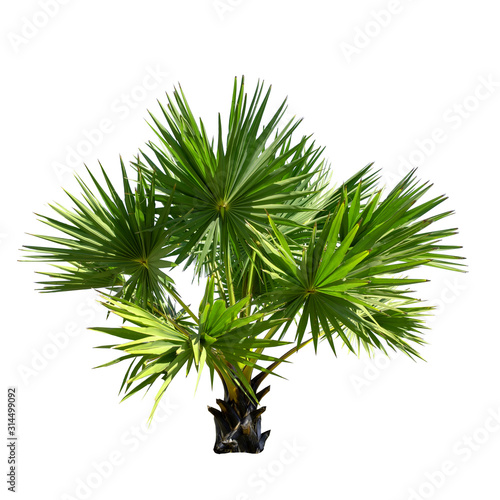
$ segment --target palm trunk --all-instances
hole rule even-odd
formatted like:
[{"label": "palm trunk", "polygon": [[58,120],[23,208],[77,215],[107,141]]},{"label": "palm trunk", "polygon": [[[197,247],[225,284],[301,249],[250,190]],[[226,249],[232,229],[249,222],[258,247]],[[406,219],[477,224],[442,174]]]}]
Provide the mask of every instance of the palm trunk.
[{"label": "palm trunk", "polygon": [[[260,407],[244,393],[241,389],[237,388],[235,397],[230,398],[226,385],[223,381],[224,389],[224,400],[216,399],[216,401],[221,410],[212,407],[208,407],[209,412],[214,416],[216,435],[216,440],[214,448],[214,452],[218,454],[243,452],[248,453],[261,453],[271,430],[261,433],[261,416],[267,407]],[[269,386],[258,392],[255,392],[262,379],[257,376],[250,382],[259,402],[271,390]]]}]

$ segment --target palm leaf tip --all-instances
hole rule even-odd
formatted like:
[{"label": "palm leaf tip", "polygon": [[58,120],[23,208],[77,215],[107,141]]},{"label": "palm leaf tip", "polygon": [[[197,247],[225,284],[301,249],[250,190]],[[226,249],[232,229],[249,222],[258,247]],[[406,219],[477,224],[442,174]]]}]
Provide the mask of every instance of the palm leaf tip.
[{"label": "palm leaf tip", "polygon": [[321,225],[315,224],[310,233],[310,241],[300,247],[271,220],[272,234],[268,237],[253,227],[253,250],[258,254],[276,285],[267,295],[268,301],[281,308],[283,315],[300,317],[296,333],[297,346],[301,344],[306,331],[310,329],[316,349],[318,339],[325,336],[335,352],[332,334],[336,336],[355,353],[354,345],[370,348],[382,348],[384,343],[416,357],[416,352],[407,342],[422,343],[421,334],[425,326],[420,316],[431,308],[412,307],[420,301],[410,297],[407,284],[427,281],[420,279],[410,280],[400,274],[426,265],[461,271],[460,257],[447,252],[457,248],[438,244],[443,238],[457,234],[454,229],[427,231],[429,225],[451,215],[451,210],[431,216],[426,215],[446,199],[442,196],[417,204],[431,186],[415,180],[415,172],[411,172],[382,200],[378,190],[362,199],[363,179],[359,180],[355,190],[343,189],[332,212]]},{"label": "palm leaf tip", "polygon": [[57,204],[49,205],[59,215],[59,219],[40,215],[42,221],[50,227],[62,233],[64,237],[36,235],[41,239],[52,244],[45,246],[28,245],[23,248],[30,253],[27,259],[54,263],[67,262],[70,266],[56,266],[59,270],[42,273],[53,280],[41,282],[44,291],[50,292],[102,288],[114,291],[125,298],[137,300],[144,305],[160,301],[163,295],[162,289],[172,289],[172,281],[163,270],[176,265],[167,259],[177,247],[168,228],[171,219],[169,213],[170,204],[157,203],[154,187],[154,177],[148,184],[139,169],[136,181],[131,185],[125,166],[121,160],[122,178],[124,195],[123,200],[112,184],[103,167],[101,167],[105,188],[88,169],[94,187],[90,187],[78,176],[78,182],[83,191],[83,201],[68,193],[76,208],[69,210]]}]

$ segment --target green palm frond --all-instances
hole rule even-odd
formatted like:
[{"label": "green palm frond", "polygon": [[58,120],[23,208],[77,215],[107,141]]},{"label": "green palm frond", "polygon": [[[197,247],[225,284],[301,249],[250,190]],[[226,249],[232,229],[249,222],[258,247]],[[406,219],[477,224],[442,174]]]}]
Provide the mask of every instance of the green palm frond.
[{"label": "green palm frond", "polygon": [[337,188],[333,189],[326,195],[326,199],[322,209],[319,213],[316,222],[320,229],[325,220],[336,208],[339,202],[345,201],[349,204],[354,199],[359,197],[359,202],[362,203],[372,195],[373,189],[377,184],[380,179],[379,170],[374,170],[372,162],[357,172],[341,185]]},{"label": "green palm frond", "polygon": [[59,205],[49,205],[63,220],[41,215],[41,221],[63,233],[65,237],[57,237],[42,235],[35,235],[59,246],[24,246],[26,250],[33,253],[29,258],[45,262],[68,262],[70,266],[54,266],[64,272],[43,272],[52,280],[40,282],[46,292],[102,288],[110,289],[126,299],[132,299],[145,306],[150,302],[162,302],[164,289],[171,289],[172,281],[163,270],[176,264],[166,259],[177,246],[171,240],[171,231],[165,229],[170,218],[169,213],[171,200],[165,200],[164,206],[157,206],[154,179],[151,184],[147,182],[139,169],[133,192],[124,165],[121,161],[124,195],[124,200],[119,196],[101,165],[107,191],[89,171],[93,184],[93,188],[88,187],[81,178],[76,177],[83,192],[85,203],[68,193],[75,206],[74,210],[68,210]]},{"label": "green palm frond", "polygon": [[[272,236],[266,236],[254,229],[255,241],[252,247],[266,265],[265,271],[275,283],[275,288],[261,299],[283,309],[282,315],[289,318],[300,316],[296,334],[297,345],[301,343],[306,331],[309,326],[316,346],[320,336],[324,335],[335,352],[332,334],[336,334],[353,351],[352,339],[369,350],[373,347],[383,349],[382,341],[411,355],[419,355],[407,342],[423,343],[418,334],[424,327],[421,316],[433,308],[414,306],[420,301],[411,297],[408,285],[427,281],[401,277],[397,274],[423,266],[434,266],[457,270],[463,265],[456,261],[462,257],[445,253],[460,247],[440,245],[440,240],[457,232],[453,229],[425,231],[430,224],[448,216],[452,212],[445,212],[422,219],[423,216],[443,202],[446,197],[440,196],[419,205],[415,205],[431,186],[417,182],[414,173],[410,171],[384,199],[380,200],[381,191],[376,191],[365,204],[361,204],[362,182],[350,200],[345,189],[334,211],[320,232],[316,227],[311,231],[309,244],[302,248],[280,231],[271,218]],[[288,321],[282,335],[292,322]]]},{"label": "green palm frond", "polygon": [[182,216],[186,237],[179,250],[178,263],[188,258],[188,264],[195,261],[198,272],[211,270],[207,263],[214,267],[218,252],[230,252],[239,258],[249,257],[246,245],[239,245],[251,236],[244,223],[248,220],[257,227],[268,227],[266,211],[272,214],[280,224],[297,225],[292,216],[301,213],[309,220],[322,208],[316,203],[314,207],[307,204],[327,182],[324,163],[319,161],[322,150],[309,141],[309,137],[303,137],[297,142],[292,142],[292,135],[301,121],[293,119],[277,130],[286,108],[286,100],[276,110],[266,125],[262,125],[271,89],[263,95],[263,84],[259,83],[249,104],[242,79],[239,88],[235,79],[227,133],[224,138],[220,116],[217,141],[208,139],[203,122],[196,121],[181,90],[174,92],[174,99],[168,98],[168,105],[161,108],[166,125],[153,115],[154,128],[162,147],[150,143],[154,158],[144,154],[147,167],[156,174],[158,190],[170,196],[175,189],[176,201],[173,214]]},{"label": "green palm frond", "polygon": [[101,346],[101,348],[111,348],[123,351],[124,355],[99,367],[109,366],[122,361],[129,361],[130,365],[125,375],[121,389],[125,389],[124,400],[145,388],[149,389],[159,378],[164,381],[155,399],[152,416],[161,397],[173,379],[184,366],[188,375],[193,364],[198,372],[198,383],[205,364],[209,367],[212,383],[215,371],[220,375],[228,389],[239,388],[255,399],[254,391],[242,372],[245,367],[267,372],[266,368],[256,363],[260,361],[276,362],[278,358],[265,354],[253,352],[254,350],[287,345],[288,342],[272,339],[258,338],[259,334],[283,323],[284,319],[264,319],[271,313],[259,313],[242,317],[238,317],[247,304],[248,300],[243,300],[228,308],[223,301],[214,299],[214,279],[209,277],[204,297],[200,305],[199,326],[187,320],[180,321],[158,311],[150,312],[137,305],[122,299],[107,297],[103,305],[126,321],[128,325],[117,328],[105,327],[95,327],[91,329],[128,341],[123,343]]}]

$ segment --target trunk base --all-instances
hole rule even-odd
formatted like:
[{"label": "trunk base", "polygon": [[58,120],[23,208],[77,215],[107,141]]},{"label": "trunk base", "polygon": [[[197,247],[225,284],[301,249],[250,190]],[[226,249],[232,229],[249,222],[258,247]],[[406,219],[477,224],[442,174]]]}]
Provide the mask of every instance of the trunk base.
[{"label": "trunk base", "polygon": [[[243,452],[253,454],[262,452],[270,431],[261,432],[261,416],[267,407],[257,407],[254,401],[250,400],[244,392],[238,389],[236,395],[236,400],[229,398],[225,386],[225,395],[224,400],[218,399],[216,401],[220,409],[208,407],[209,411],[214,417],[216,432],[216,440],[214,448],[214,452],[218,454]],[[259,403],[263,396],[268,393],[271,387],[267,387],[256,394]]]}]

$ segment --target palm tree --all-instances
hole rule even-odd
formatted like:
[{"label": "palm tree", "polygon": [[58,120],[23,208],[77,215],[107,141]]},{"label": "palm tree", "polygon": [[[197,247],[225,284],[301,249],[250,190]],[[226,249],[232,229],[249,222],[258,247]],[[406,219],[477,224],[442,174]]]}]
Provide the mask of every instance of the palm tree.
[{"label": "palm tree", "polygon": [[[223,383],[224,397],[216,400],[219,409],[208,407],[216,426],[215,453],[262,452],[270,431],[261,432],[262,399],[270,389],[261,385],[291,355],[312,342],[315,350],[325,338],[334,354],[341,345],[352,351],[401,350],[411,358],[420,357],[415,347],[423,344],[424,316],[432,309],[415,298],[408,286],[426,281],[401,274],[426,265],[459,271],[458,257],[452,253],[458,246],[441,244],[441,240],[456,233],[456,229],[427,229],[452,212],[427,215],[445,200],[444,195],[422,200],[432,186],[418,181],[412,170],[385,196],[377,186],[379,174],[368,164],[338,188],[330,188],[329,167],[322,158],[323,150],[308,137],[292,138],[300,122],[294,118],[278,129],[286,109],[286,101],[262,124],[270,94],[260,82],[249,101],[242,81],[235,80],[227,128],[224,132],[220,114],[216,141],[209,139],[202,121],[195,120],[180,86],[161,108],[162,118],[151,116],[156,138],[127,168],[122,161],[123,194],[118,192],[101,166],[102,183],[88,170],[91,185],[78,177],[82,192],[79,198],[69,194],[73,209],[50,205],[59,217],[40,216],[41,221],[60,232],[59,237],[39,235],[46,246],[25,246],[29,259],[53,263],[47,281],[40,282],[44,293],[95,288],[102,292],[102,305],[124,320],[124,326],[93,328],[117,338],[114,345],[101,346],[120,351],[122,355],[103,366],[124,362],[128,364],[121,388],[126,398],[161,381],[150,418],[170,383],[183,368],[187,374],[194,365],[199,381],[203,368],[207,365],[213,386],[215,372]],[[204,296],[197,311],[182,300],[167,270],[182,263],[200,280],[206,280]],[[276,347],[291,346],[282,356],[270,354]]]}]

